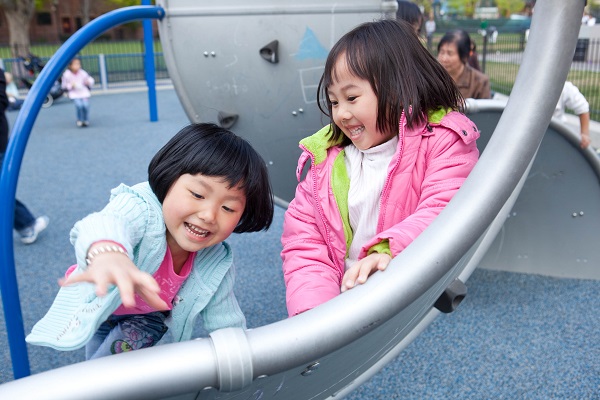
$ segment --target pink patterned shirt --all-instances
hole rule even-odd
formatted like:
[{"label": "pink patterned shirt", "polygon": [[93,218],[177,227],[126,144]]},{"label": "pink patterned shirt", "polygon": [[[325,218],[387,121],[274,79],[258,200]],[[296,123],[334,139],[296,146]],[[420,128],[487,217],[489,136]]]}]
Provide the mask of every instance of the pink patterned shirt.
[{"label": "pink patterned shirt", "polygon": [[[173,306],[172,302],[179,290],[181,286],[190,274],[196,254],[195,252],[190,253],[181,270],[179,275],[174,271],[171,253],[167,246],[167,252],[159,268],[153,276],[161,289],[160,298],[165,301],[171,310]],[[122,305],[112,314],[116,315],[145,314],[158,311],[151,307],[137,294],[135,294],[136,305],[132,308],[127,308]]]}]

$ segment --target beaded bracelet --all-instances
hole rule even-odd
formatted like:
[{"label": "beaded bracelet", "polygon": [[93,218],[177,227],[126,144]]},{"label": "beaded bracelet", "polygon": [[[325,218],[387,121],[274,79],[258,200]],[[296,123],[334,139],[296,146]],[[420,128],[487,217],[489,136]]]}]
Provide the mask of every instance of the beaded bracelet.
[{"label": "beaded bracelet", "polygon": [[104,245],[96,247],[87,254],[86,263],[88,265],[90,265],[95,257],[100,254],[111,252],[121,253],[127,256],[127,252],[120,246],[114,245]]}]

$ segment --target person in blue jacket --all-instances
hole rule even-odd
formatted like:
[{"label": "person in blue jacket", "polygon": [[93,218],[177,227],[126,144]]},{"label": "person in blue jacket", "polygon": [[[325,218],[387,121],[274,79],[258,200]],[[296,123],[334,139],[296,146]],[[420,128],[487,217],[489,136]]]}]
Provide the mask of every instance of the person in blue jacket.
[{"label": "person in blue jacket", "polygon": [[[49,219],[46,215],[35,217],[25,204],[15,198],[13,229],[17,231],[20,239],[23,244],[33,244],[37,239],[39,234],[46,229],[49,223]],[[9,127],[7,118],[5,113],[9,105],[9,101],[6,89],[7,84],[5,71],[0,68],[0,169],[1,169],[8,143],[9,135]]]}]

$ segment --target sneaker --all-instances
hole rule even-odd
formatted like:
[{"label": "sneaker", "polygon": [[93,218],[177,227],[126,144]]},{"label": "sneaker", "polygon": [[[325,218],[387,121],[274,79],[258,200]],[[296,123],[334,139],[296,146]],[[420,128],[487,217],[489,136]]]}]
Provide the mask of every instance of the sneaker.
[{"label": "sneaker", "polygon": [[85,127],[89,126],[89,121],[83,121],[83,126]]},{"label": "sneaker", "polygon": [[38,235],[48,226],[49,220],[48,216],[41,216],[36,218],[35,222],[32,226],[19,231],[21,238],[22,243],[26,244],[30,244],[34,243],[37,239]]},{"label": "sneaker", "polygon": [[76,123],[77,127],[81,127],[83,126],[83,122],[78,120]]}]

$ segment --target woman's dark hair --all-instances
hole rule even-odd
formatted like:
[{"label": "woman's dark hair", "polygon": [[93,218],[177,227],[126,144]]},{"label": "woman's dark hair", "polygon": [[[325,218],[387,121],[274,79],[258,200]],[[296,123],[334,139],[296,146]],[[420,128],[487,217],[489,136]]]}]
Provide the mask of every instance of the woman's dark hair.
[{"label": "woman's dark hair", "polygon": [[337,78],[336,63],[343,56],[350,72],[358,78],[368,81],[378,100],[377,129],[382,132],[398,132],[400,119],[403,111],[409,127],[418,122],[427,120],[427,112],[442,108],[462,111],[464,101],[454,82],[448,73],[421,43],[408,23],[400,20],[381,20],[362,24],[346,34],[333,46],[326,61],[323,75],[319,83],[317,95],[318,105],[322,112],[330,118],[333,129],[330,140],[344,145],[352,143],[335,124],[332,118],[332,106],[327,91]]},{"label": "woman's dark hair", "polygon": [[401,20],[408,22],[412,27],[418,27],[417,31],[420,32],[422,27],[423,21],[423,15],[417,4],[406,0],[397,0],[398,8],[396,12],[396,19]]},{"label": "woman's dark hair", "polygon": [[469,35],[466,31],[458,29],[447,32],[442,38],[439,43],[437,48],[438,54],[442,46],[446,44],[450,44],[454,43],[456,45],[459,58],[462,62],[466,64],[472,49],[472,43]]},{"label": "woman's dark hair", "polygon": [[154,156],[148,167],[149,183],[154,193],[162,204],[170,188],[181,175],[188,174],[194,175],[199,174],[211,177],[222,177],[228,184],[230,188],[237,187],[244,191],[246,198],[246,206],[238,224],[235,229],[234,233],[253,232],[268,229],[273,219],[274,207],[273,198],[266,165],[262,158],[248,142],[229,131],[214,124],[205,123],[187,125],[168,141]]}]

